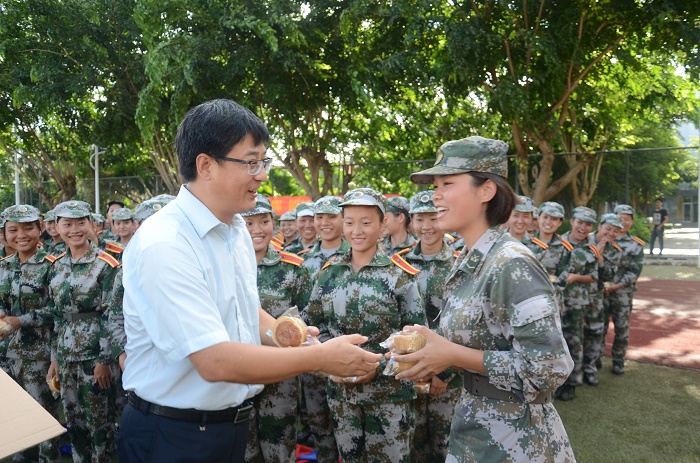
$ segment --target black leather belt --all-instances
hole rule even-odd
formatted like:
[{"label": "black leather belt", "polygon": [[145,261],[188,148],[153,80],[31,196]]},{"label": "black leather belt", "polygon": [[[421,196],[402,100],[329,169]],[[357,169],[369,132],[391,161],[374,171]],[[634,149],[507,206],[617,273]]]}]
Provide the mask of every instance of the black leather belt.
[{"label": "black leather belt", "polygon": [[100,317],[102,314],[102,312],[96,311],[89,312],[70,312],[63,315],[64,319],[69,322],[73,322],[79,320],[94,318]]},{"label": "black leather belt", "polygon": [[[521,399],[522,393],[518,394],[513,391],[506,391],[498,388],[490,383],[488,377],[467,371],[464,371],[464,389],[473,395],[478,396],[515,403],[524,403],[525,401]],[[552,401],[552,392],[542,392],[534,400],[526,402],[533,404],[544,404]]]},{"label": "black leather belt", "polygon": [[222,410],[212,411],[208,411],[193,409],[181,409],[154,404],[143,399],[138,396],[131,390],[128,394],[128,403],[141,412],[178,420],[199,423],[199,424],[232,422],[235,424],[249,420],[253,411],[252,399],[245,400],[241,405]]}]

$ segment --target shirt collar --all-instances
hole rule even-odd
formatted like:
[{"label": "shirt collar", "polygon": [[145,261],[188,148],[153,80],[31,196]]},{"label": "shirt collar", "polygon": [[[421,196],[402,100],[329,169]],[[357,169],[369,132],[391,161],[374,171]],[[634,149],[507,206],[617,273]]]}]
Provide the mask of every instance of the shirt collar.
[{"label": "shirt collar", "polygon": [[[228,226],[228,224],[224,224],[214,216],[210,209],[190,192],[185,185],[182,185],[176,199],[174,201],[185,214],[192,224],[199,237],[202,238],[210,231],[220,225]],[[245,223],[239,214],[235,215],[231,225],[237,228],[241,226],[245,227]]]}]

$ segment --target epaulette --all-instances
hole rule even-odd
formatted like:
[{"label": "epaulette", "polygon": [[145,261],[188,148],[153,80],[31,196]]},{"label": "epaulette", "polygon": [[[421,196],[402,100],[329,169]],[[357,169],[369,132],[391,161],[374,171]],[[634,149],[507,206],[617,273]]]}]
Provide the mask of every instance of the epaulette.
[{"label": "epaulette", "polygon": [[420,270],[414,267],[405,260],[402,256],[397,253],[391,257],[391,262],[406,272],[412,275],[419,274]]},{"label": "epaulette", "polygon": [[281,230],[273,237],[273,240],[276,240],[283,243],[284,241],[284,235]]},{"label": "epaulette", "polygon": [[49,254],[45,256],[45,260],[49,261],[49,262],[53,263],[59,258],[50,254]]},{"label": "epaulette", "polygon": [[447,244],[450,245],[451,245],[458,240],[456,237],[448,233],[446,233],[445,232],[444,237],[447,238]]},{"label": "epaulette", "polygon": [[412,248],[413,247],[410,247],[403,249],[397,252],[395,255],[402,255],[408,253]]},{"label": "epaulette", "polygon": [[461,253],[461,251],[457,250],[459,251],[454,251],[453,253],[453,257],[458,258]]},{"label": "epaulette", "polygon": [[111,241],[106,244],[105,249],[107,251],[116,253],[120,254],[124,251],[125,247],[120,245],[117,243]]},{"label": "epaulette", "polygon": [[337,256],[333,256],[322,266],[321,270],[324,270],[330,266],[332,262],[336,259]]},{"label": "epaulette", "polygon": [[281,257],[281,261],[287,263],[294,265],[298,267],[304,262],[304,259],[295,254],[282,251],[280,251],[279,254]]},{"label": "epaulette", "polygon": [[533,237],[532,236],[531,241],[545,250],[549,248],[549,245],[548,245],[539,239],[535,237]]},{"label": "epaulette", "polygon": [[560,238],[561,241],[563,246],[569,251],[571,251],[575,248],[574,247],[570,242],[569,243],[566,239]]},{"label": "epaulette", "polygon": [[599,259],[601,255],[600,256],[600,252],[596,246],[592,244],[588,244],[589,248],[593,251],[597,259]]},{"label": "epaulette", "polygon": [[276,251],[281,251],[283,250],[283,246],[278,241],[277,243],[274,239],[270,242],[272,246]]},{"label": "epaulette", "polygon": [[67,251],[65,251],[60,254],[56,256],[56,260],[61,259],[63,257],[67,254]]},{"label": "epaulette", "polygon": [[117,259],[110,255],[105,252],[100,252],[97,257],[97,258],[102,260],[104,261],[113,268],[118,267],[120,264]]},{"label": "epaulette", "polygon": [[615,242],[611,242],[611,245],[617,250],[621,252],[622,252],[622,248],[616,243]]},{"label": "epaulette", "polygon": [[4,260],[8,259],[14,255],[14,253],[7,256],[3,257],[2,258],[1,256],[0,261],[4,261]]},{"label": "epaulette", "polygon": [[307,253],[311,250],[311,248],[308,248],[304,249],[296,253],[297,255],[301,255]]},{"label": "epaulette", "polygon": [[646,244],[643,240],[635,236],[631,236],[632,238],[632,240],[636,241],[638,243],[643,246]]}]

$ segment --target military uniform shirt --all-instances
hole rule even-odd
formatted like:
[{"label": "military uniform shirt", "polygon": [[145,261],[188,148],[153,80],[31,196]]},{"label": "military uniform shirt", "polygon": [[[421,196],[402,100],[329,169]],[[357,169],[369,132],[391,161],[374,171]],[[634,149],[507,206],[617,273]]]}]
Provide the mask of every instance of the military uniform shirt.
[{"label": "military uniform shirt", "polygon": [[613,283],[622,285],[618,291],[632,292],[637,290],[636,282],[642,270],[643,264],[643,242],[628,233],[617,238],[616,242],[622,249],[622,254]]}]

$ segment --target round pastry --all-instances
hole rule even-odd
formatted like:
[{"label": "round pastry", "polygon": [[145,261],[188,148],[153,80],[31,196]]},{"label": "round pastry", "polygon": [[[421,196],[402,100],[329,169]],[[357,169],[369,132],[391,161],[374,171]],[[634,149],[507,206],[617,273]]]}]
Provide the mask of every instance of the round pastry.
[{"label": "round pastry", "polygon": [[9,323],[4,320],[0,319],[0,335],[9,333],[12,331],[12,327]]},{"label": "round pastry", "polygon": [[413,353],[425,347],[426,343],[426,338],[422,334],[414,332],[414,333],[394,335],[393,339],[394,347],[394,353],[401,354]]},{"label": "round pastry", "polygon": [[411,362],[404,362],[396,361],[396,365],[395,372],[393,372],[397,374],[399,373],[407,370],[411,368],[417,364],[418,363],[417,361]]},{"label": "round pastry", "polygon": [[51,391],[58,393],[60,392],[60,383],[57,375],[54,375],[49,382],[49,387]]},{"label": "round pastry", "polygon": [[299,318],[287,316],[280,316],[275,322],[272,328],[272,336],[275,343],[280,347],[300,347],[307,337],[307,328],[304,322]]},{"label": "round pastry", "polygon": [[552,283],[556,283],[558,279],[559,278],[555,275],[549,275],[549,278]]}]

